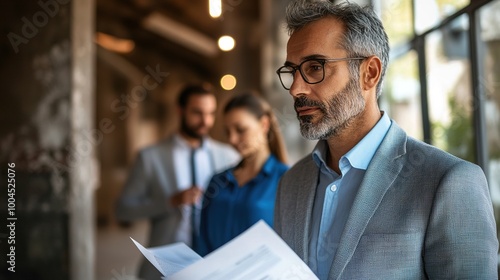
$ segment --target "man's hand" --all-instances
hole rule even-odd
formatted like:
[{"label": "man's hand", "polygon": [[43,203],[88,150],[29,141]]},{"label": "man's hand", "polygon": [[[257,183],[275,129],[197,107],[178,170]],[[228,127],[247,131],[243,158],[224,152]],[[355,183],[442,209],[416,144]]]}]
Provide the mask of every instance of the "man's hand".
[{"label": "man's hand", "polygon": [[202,190],[195,186],[192,186],[192,187],[183,191],[179,192],[176,194],[170,197],[170,203],[175,207],[177,207],[183,205],[192,205],[196,203],[199,199],[202,194]]}]

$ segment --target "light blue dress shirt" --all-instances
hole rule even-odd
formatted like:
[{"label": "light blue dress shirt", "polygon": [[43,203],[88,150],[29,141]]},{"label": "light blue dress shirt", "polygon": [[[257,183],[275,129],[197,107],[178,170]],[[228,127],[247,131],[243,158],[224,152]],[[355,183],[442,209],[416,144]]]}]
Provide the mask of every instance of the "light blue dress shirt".
[{"label": "light blue dress shirt", "polygon": [[369,164],[391,125],[391,121],[385,112],[382,117],[367,135],[339,160],[340,175],[327,166],[328,143],[324,139],[318,142],[312,154],[314,160],[320,170],[317,189],[313,207],[312,228],[309,251],[308,265],[321,280],[328,279],[329,271],[339,244],[340,238],[349,215],[350,210],[367,168]]},{"label": "light blue dress shirt", "polygon": [[[192,185],[190,156],[192,148],[184,138],[177,134],[174,137],[173,158],[174,164],[176,168],[174,169],[176,177],[178,191],[183,191],[190,188]],[[217,170],[215,168],[214,155],[212,153],[212,149],[210,146],[210,142],[203,140],[200,147],[196,150],[194,155],[196,164],[195,173],[196,181],[200,189],[204,191],[206,188],[211,178]],[[192,245],[192,219],[191,217],[193,209],[192,205],[181,205],[179,208],[181,212],[181,220],[177,229],[175,241],[182,242],[190,246]],[[197,211],[195,220],[198,227],[202,204],[201,198],[196,207]]]}]

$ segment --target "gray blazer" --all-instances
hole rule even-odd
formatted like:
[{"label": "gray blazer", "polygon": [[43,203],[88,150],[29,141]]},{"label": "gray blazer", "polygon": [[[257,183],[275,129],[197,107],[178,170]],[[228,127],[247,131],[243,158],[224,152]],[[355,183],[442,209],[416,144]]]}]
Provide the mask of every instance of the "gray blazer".
[{"label": "gray blazer", "polygon": [[[176,232],[182,217],[180,209],[167,204],[168,198],[179,191],[177,184],[174,161],[172,157],[174,144],[174,137],[169,137],[163,141],[140,151],[132,168],[128,178],[116,205],[116,214],[119,221],[131,221],[146,218],[150,220],[151,228],[148,246],[154,247],[175,242]],[[227,145],[207,137],[207,145],[212,155],[216,172],[220,172],[237,163],[239,156],[234,149]],[[142,279],[159,279],[160,275],[154,267],[145,262],[141,268],[140,275]]]},{"label": "gray blazer", "polygon": [[[405,132],[393,121],[388,132],[369,165],[354,201],[329,273],[329,279],[478,279],[497,279],[498,240],[489,191],[484,174],[479,167],[407,136]],[[295,252],[307,263],[311,230],[311,218],[318,177],[318,168],[309,154],[283,176],[279,186],[275,211],[274,226],[276,231]]]}]

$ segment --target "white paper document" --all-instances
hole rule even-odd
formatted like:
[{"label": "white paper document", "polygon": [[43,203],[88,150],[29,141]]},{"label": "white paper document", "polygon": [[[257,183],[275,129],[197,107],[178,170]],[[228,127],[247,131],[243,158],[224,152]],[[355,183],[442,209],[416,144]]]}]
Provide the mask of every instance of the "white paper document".
[{"label": "white paper document", "polygon": [[162,246],[149,248],[147,249],[138,242],[132,238],[131,238],[134,243],[147,260],[165,276],[171,275],[187,267],[197,261],[203,258],[196,253],[184,243],[178,243]]},{"label": "white paper document", "polygon": [[169,280],[183,280],[187,279],[194,280],[245,280],[256,279],[269,280],[273,279],[294,280],[318,279],[307,266],[265,222],[260,221],[246,231],[215,251],[203,258],[199,256],[187,246],[181,243],[146,249],[134,240],[134,242],[146,258]]}]

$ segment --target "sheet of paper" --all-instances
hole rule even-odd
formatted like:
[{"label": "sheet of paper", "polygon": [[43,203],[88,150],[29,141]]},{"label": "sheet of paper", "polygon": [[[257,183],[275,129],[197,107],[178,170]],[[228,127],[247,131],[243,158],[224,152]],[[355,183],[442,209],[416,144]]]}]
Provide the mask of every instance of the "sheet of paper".
[{"label": "sheet of paper", "polygon": [[195,253],[193,250],[183,243],[177,243],[156,247],[152,247],[147,249],[138,242],[131,238],[134,243],[145,257],[153,265],[168,279],[168,277],[177,272],[202,259],[202,257]]},{"label": "sheet of paper", "polygon": [[222,279],[234,280],[267,279],[265,280],[278,279],[288,280],[291,279],[318,279],[314,274],[307,266],[265,222],[260,221],[237,237],[214,252],[208,255],[203,259],[197,262],[167,278],[169,280],[183,280],[187,279],[194,280],[224,280]]}]

